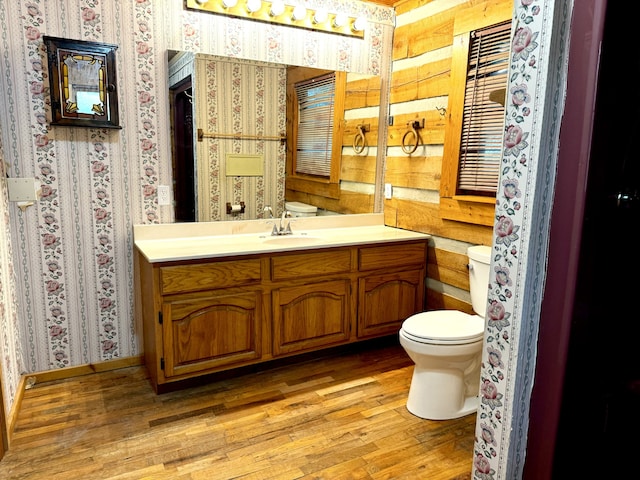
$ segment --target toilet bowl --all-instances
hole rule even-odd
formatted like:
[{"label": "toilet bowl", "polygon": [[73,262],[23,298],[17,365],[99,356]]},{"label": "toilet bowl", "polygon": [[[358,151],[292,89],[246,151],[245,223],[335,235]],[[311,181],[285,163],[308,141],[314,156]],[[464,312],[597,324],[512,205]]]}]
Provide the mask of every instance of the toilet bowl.
[{"label": "toilet bowl", "polygon": [[491,248],[484,246],[472,246],[467,251],[469,258],[470,292],[475,315],[453,310],[442,310],[422,312],[411,316],[404,321],[399,333],[399,341],[415,365],[406,406],[411,413],[421,418],[432,420],[444,420],[457,418],[476,412],[478,404],[481,356],[485,327],[484,316],[487,306],[490,258]]}]

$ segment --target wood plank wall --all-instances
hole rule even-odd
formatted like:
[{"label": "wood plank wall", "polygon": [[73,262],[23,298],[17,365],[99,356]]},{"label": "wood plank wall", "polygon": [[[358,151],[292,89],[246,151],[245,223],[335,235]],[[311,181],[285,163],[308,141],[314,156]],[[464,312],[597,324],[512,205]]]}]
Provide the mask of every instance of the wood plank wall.
[{"label": "wood plank wall", "polygon": [[[492,245],[492,227],[446,220],[440,214],[439,195],[443,145],[445,136],[445,118],[437,108],[447,107],[450,84],[450,70],[455,18],[484,9],[490,10],[506,4],[512,9],[512,0],[407,0],[394,3],[397,18],[393,44],[393,65],[390,83],[390,111],[394,117],[394,125],[389,127],[387,142],[388,146],[385,169],[385,182],[393,185],[394,197],[384,201],[385,224],[400,228],[428,233],[434,238],[428,253],[427,309],[457,309],[472,313],[468,295],[469,285],[468,280],[466,247],[477,244]],[[407,156],[399,147],[409,121],[424,119],[425,125],[420,132],[421,142],[426,146]],[[401,113],[393,115],[394,110]]]}]

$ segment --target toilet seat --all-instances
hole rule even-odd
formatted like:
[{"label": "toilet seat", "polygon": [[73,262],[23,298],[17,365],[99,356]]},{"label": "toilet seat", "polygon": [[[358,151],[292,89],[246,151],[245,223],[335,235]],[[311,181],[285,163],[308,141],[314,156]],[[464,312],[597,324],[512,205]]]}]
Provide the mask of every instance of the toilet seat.
[{"label": "toilet seat", "polygon": [[459,345],[473,343],[483,339],[484,333],[484,319],[478,315],[471,315],[455,310],[440,310],[419,313],[407,318],[402,325],[401,332],[408,339],[421,343],[445,345]]}]

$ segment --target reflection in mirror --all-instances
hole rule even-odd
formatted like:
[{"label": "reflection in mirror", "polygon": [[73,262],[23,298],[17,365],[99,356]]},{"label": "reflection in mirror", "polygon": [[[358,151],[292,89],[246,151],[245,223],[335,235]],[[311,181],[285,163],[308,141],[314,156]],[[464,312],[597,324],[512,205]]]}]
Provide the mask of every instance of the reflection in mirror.
[{"label": "reflection in mirror", "polygon": [[[372,213],[375,188],[380,90],[380,77],[347,73],[342,138],[335,139],[341,146],[339,193],[331,192],[318,181],[311,190],[291,176],[286,143],[279,140],[288,130],[287,102],[291,100],[287,92],[288,66],[284,65],[184,52],[168,51],[175,221],[206,221],[263,218],[265,207],[270,206],[277,216],[285,209],[285,202],[296,202],[315,206],[319,215],[330,214]],[[355,137],[365,130],[367,148],[361,148],[362,139]],[[227,204],[237,206],[242,203],[244,208],[227,210]]]}]

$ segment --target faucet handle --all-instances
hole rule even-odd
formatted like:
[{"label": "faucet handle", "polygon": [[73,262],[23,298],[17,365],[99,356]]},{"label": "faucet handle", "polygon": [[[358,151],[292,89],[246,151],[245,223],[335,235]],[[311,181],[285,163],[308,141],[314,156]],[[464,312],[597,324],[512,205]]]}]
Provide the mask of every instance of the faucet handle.
[{"label": "faucet handle", "polygon": [[273,211],[270,205],[265,205],[263,209],[264,214],[265,213],[268,213],[268,217],[270,218],[274,218]]}]

